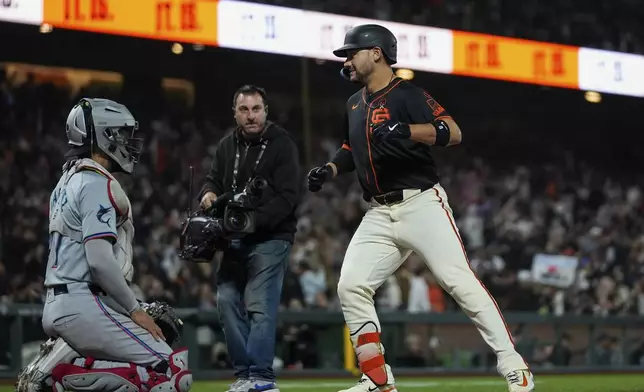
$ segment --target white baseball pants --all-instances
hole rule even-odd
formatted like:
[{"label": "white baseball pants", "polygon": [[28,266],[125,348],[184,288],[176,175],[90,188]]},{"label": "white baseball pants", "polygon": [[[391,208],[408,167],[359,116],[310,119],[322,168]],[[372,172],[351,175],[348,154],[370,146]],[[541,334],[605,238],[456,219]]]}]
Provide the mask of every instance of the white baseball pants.
[{"label": "white baseball pants", "polygon": [[445,190],[438,184],[431,189],[421,192],[417,190],[405,190],[403,202],[384,207],[373,201],[352,239],[346,252],[338,286],[338,293],[346,322],[351,332],[354,346],[359,360],[362,353],[358,348],[362,344],[373,341],[373,336],[361,340],[360,334],[374,332],[367,325],[373,325],[380,332],[380,324],[375,310],[373,297],[375,292],[400,266],[413,250],[424,260],[443,289],[453,297],[463,310],[472,320],[485,341],[498,356],[497,370],[504,375],[513,370],[528,368],[523,359],[516,351],[510,332],[495,301],[471,269],[467,255],[454,220]]}]

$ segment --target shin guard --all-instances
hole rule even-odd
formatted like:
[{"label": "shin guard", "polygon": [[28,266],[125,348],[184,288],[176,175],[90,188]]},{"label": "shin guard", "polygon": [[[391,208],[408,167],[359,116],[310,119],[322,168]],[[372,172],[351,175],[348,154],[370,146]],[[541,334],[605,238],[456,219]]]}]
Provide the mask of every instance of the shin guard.
[{"label": "shin guard", "polygon": [[355,350],[362,373],[368,377],[376,386],[383,386],[389,383],[384,355],[384,351],[380,339],[380,333],[376,330],[369,332],[361,332],[366,327],[370,327],[370,323],[360,328],[360,332],[355,339]]}]

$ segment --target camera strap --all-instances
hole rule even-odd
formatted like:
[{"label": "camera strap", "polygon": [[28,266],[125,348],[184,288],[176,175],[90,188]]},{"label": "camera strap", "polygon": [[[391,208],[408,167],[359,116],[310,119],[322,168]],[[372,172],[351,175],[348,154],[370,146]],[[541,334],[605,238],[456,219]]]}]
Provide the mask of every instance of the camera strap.
[{"label": "camera strap", "polygon": [[[233,174],[232,187],[233,193],[237,193],[237,179],[239,171],[240,157],[240,148],[239,143],[237,143],[236,152],[233,170]],[[261,148],[256,160],[253,170],[247,182],[251,180],[254,176],[268,143],[264,138],[260,139]],[[248,154],[250,144],[246,144],[244,158],[244,162],[246,161]]]}]

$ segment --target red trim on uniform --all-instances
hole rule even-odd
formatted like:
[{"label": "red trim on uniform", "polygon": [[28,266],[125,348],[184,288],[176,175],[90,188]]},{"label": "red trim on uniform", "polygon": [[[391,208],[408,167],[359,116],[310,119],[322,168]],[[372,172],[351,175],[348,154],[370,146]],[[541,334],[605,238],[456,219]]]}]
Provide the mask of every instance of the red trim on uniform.
[{"label": "red trim on uniform", "polygon": [[349,151],[352,151],[352,149],[348,144],[344,143],[341,148]]},{"label": "red trim on uniform", "polygon": [[357,347],[359,347],[366,344],[373,343],[380,343],[380,333],[378,332],[368,332],[370,333],[365,333],[358,336],[357,343]]},{"label": "red trim on uniform", "polygon": [[[363,88],[362,93],[362,98],[364,102],[367,107],[366,125],[366,136],[368,151],[369,160],[370,164],[374,177],[374,183],[378,192],[382,193],[381,189],[380,189],[376,172],[372,157],[370,137],[371,131],[370,116],[371,118],[371,109],[373,109],[370,104],[366,100],[366,88]],[[384,97],[391,91],[401,83],[404,79],[400,79],[393,84],[389,88],[376,98],[370,101],[373,102],[377,102]],[[368,182],[368,175],[367,180]]]},{"label": "red trim on uniform", "polygon": [[371,113],[371,107],[367,107],[367,112],[365,128],[368,151],[368,155],[370,164],[374,177],[374,182],[378,193],[382,193],[379,187],[377,176],[372,158],[371,146],[370,137],[371,128],[369,120]]},{"label": "red trim on uniform", "polygon": [[443,200],[436,188],[433,188],[446,215],[449,221],[454,233],[459,241],[465,258],[468,266],[470,270],[476,279],[492,301],[505,327],[507,333],[513,345],[514,345],[514,341],[512,335],[506,322],[496,302],[485,286],[483,284],[478,278],[472,269],[468,256],[461,238],[457,231],[456,226],[449,212],[446,208],[444,204]]},{"label": "red trim on uniform", "polygon": [[102,238],[113,238],[117,242],[118,238],[116,234],[109,232],[102,232],[100,233],[96,233],[88,236],[83,239],[83,243],[85,243],[91,240]]},{"label": "red trim on uniform", "polygon": [[[375,102],[382,98],[386,95],[394,88],[404,81],[404,79],[401,79],[397,81],[389,88],[379,96],[376,98],[371,100],[371,102]],[[371,109],[370,104],[367,103],[366,98],[366,88],[363,88],[363,92],[362,97],[365,104]]]}]

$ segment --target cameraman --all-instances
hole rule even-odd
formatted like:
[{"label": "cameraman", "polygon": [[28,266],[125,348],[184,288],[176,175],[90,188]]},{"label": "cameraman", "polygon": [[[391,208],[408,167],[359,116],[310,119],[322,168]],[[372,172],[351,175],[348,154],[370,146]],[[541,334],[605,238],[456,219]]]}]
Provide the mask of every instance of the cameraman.
[{"label": "cameraman", "polygon": [[242,87],[234,94],[233,109],[237,127],[220,141],[215,153],[210,171],[200,194],[202,208],[207,209],[220,196],[240,193],[252,177],[261,176],[268,182],[256,209],[256,230],[239,241],[233,241],[224,253],[217,280],[217,306],[224,332],[227,346],[237,377],[228,392],[246,392],[250,390],[278,391],[272,366],[275,352],[276,322],[283,280],[296,230],[295,212],[300,200],[300,185],[298,151],[294,141],[282,127],[266,120],[268,109],[265,90],[257,86],[247,85]]}]

